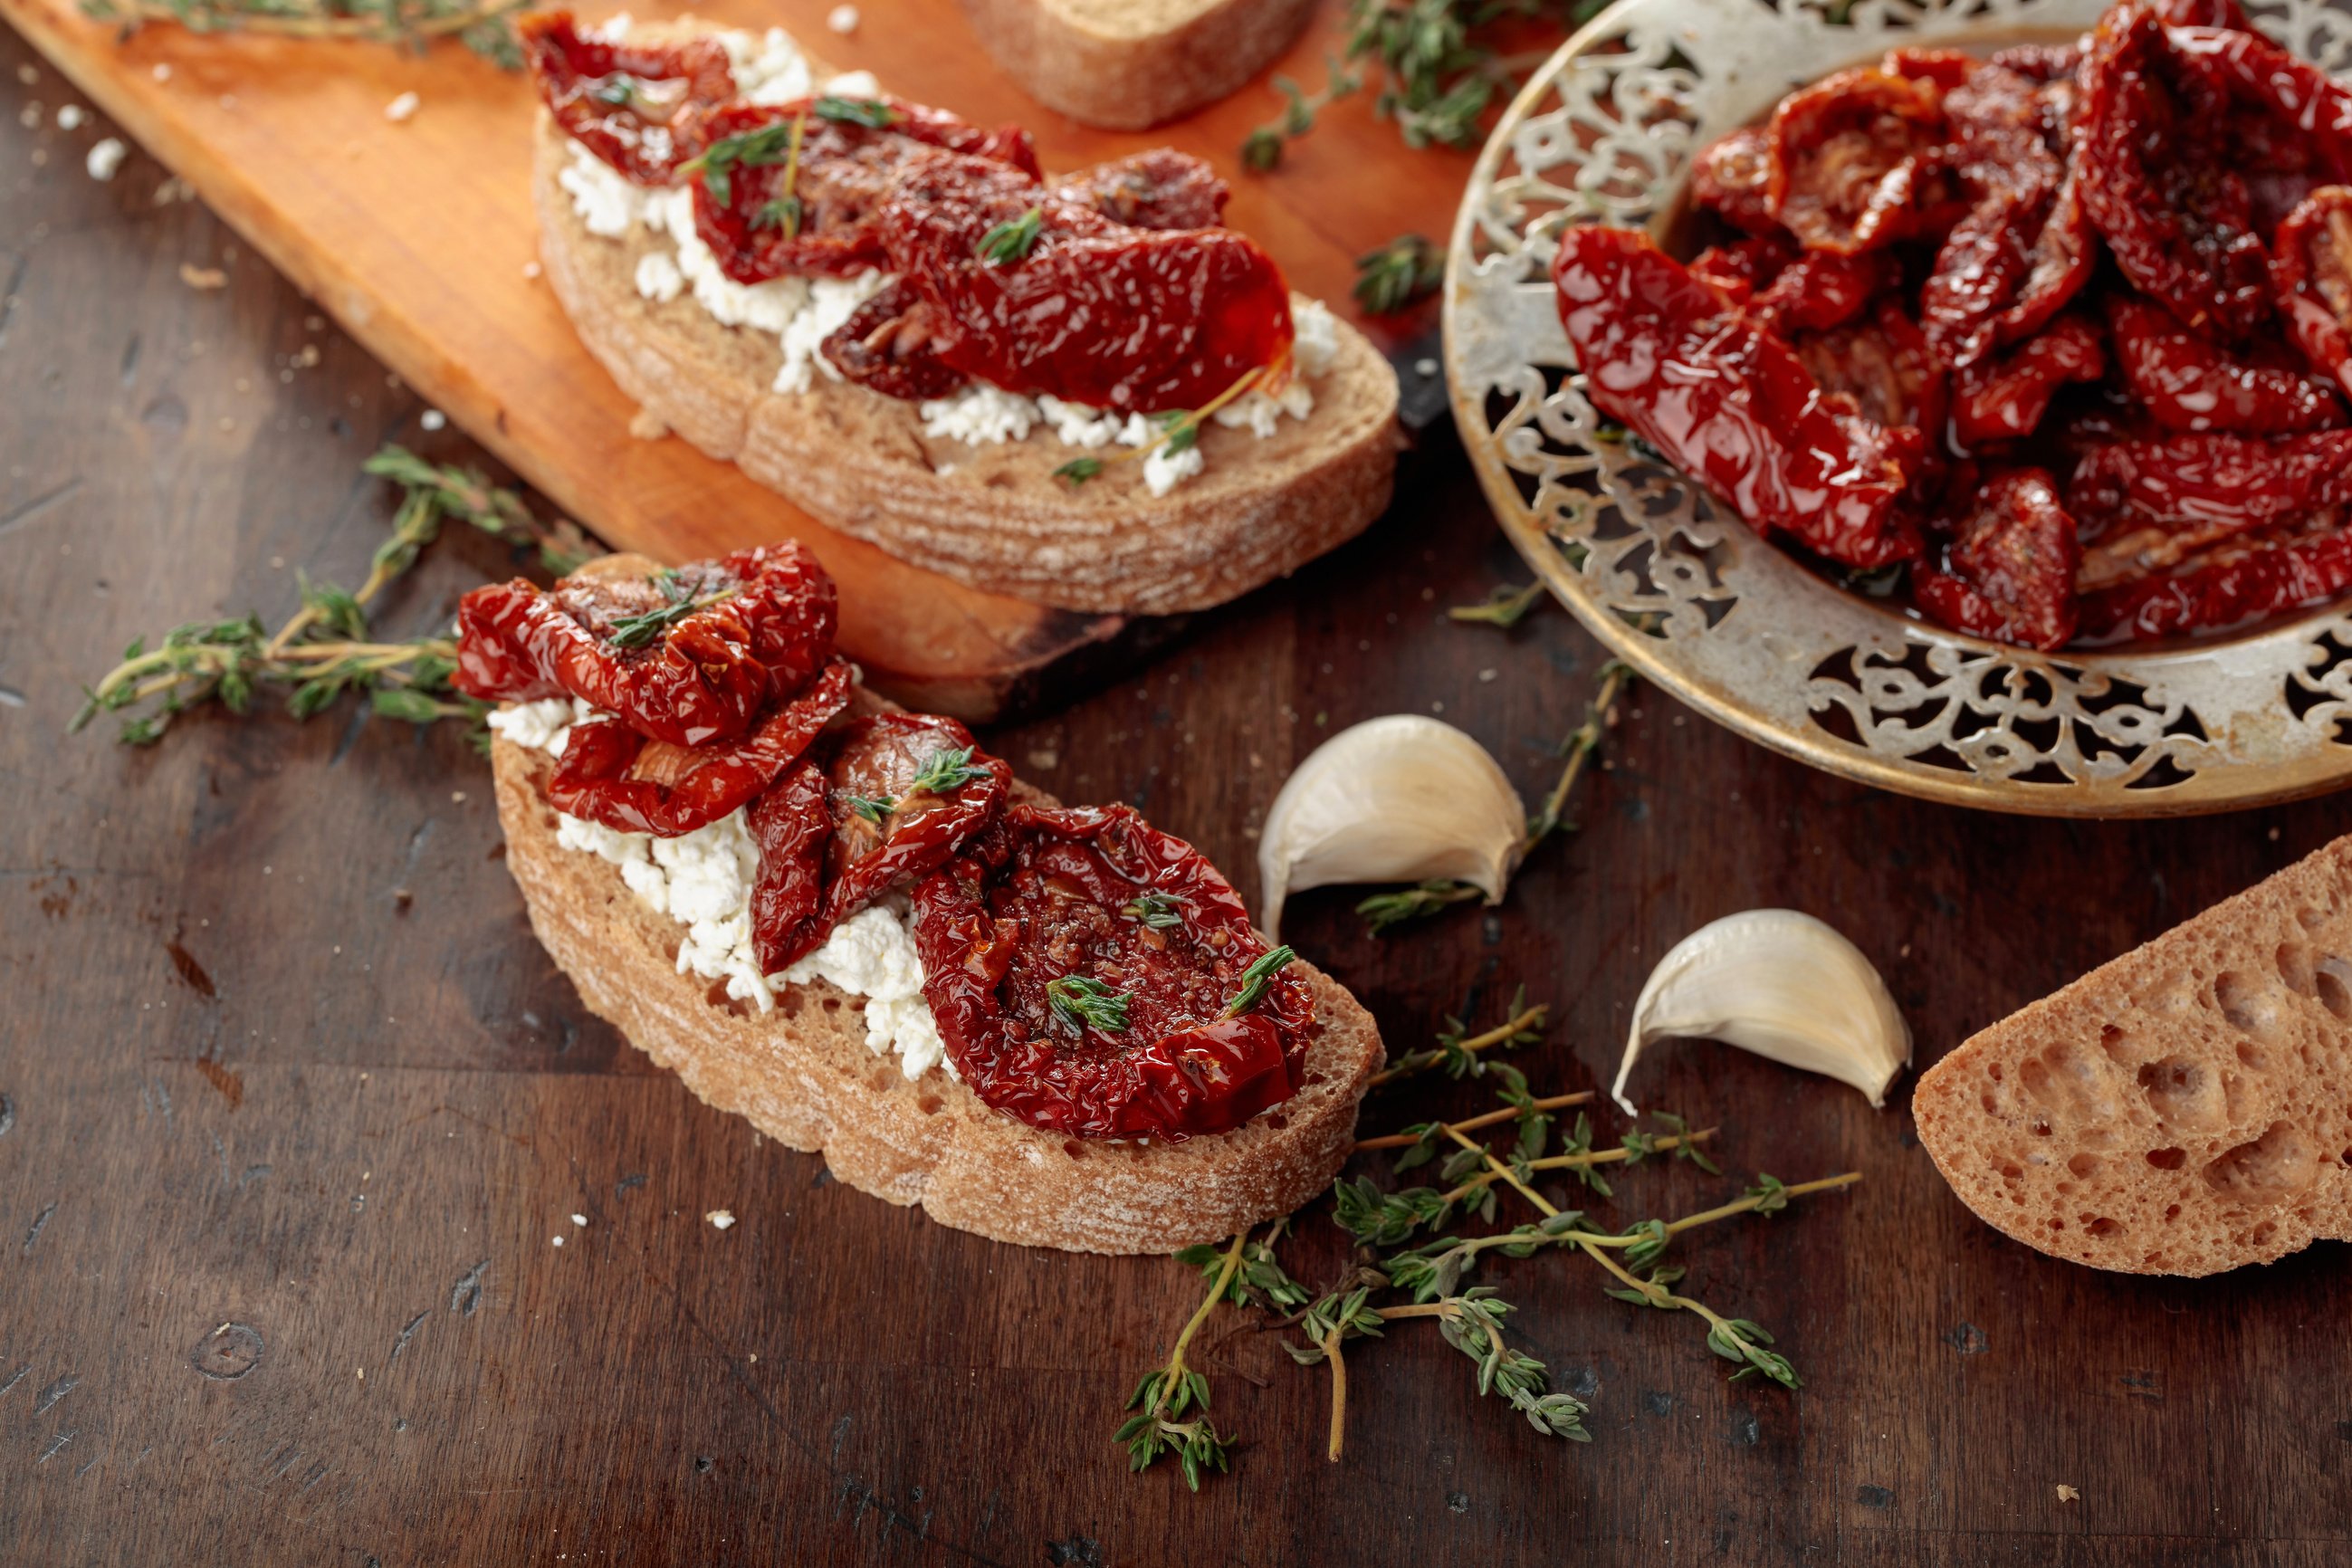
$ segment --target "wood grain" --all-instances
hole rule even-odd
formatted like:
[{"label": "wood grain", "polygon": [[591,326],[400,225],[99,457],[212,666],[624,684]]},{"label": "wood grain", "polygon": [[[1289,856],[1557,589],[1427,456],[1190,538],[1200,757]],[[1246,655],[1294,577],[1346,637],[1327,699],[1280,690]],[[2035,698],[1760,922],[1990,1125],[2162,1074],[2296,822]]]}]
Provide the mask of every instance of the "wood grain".
[{"label": "wood grain", "polygon": [[[527,274],[538,245],[528,190],[533,101],[527,82],[449,45],[417,56],[367,43],[330,44],[145,28],[127,39],[79,16],[72,0],[0,0],[0,10],[131,136],[193,184],[208,205],[382,361],[557,503],[617,544],[666,559],[691,558],[795,535],[817,546],[843,585],[843,643],[895,696],[981,720],[1027,699],[1053,665],[1103,647],[1122,633],[1119,618],[1055,611],[964,587],[837,533],[679,439],[639,440],[628,433],[635,408],[580,345],[545,282]],[[1034,109],[967,48],[940,47],[940,28],[965,28],[953,6],[930,0],[869,0],[856,37],[826,32],[825,2],[705,6],[714,22],[785,26],[839,65],[874,68],[897,90],[986,120],[1035,122],[1048,163],[1065,168],[1170,141],[1231,162],[1240,106],[1149,139],[1090,132]],[[1245,185],[1232,219],[1266,243],[1305,290],[1344,302],[1357,253],[1390,236],[1396,190],[1338,222],[1334,191],[1291,210],[1302,181]],[[1458,164],[1440,157],[1381,180],[1413,195],[1412,225],[1440,227],[1460,183]],[[388,123],[384,107],[407,91],[422,105],[406,123]],[[1393,132],[1364,121],[1354,135],[1393,142]]]},{"label": "wood grain", "polygon": [[[457,733],[330,717],[191,722],[152,752],[62,735],[77,693],[132,637],[194,615],[289,608],[296,571],[353,581],[385,529],[388,499],[357,465],[384,437],[478,458],[454,434],[419,436],[421,402],[200,206],[153,204],[163,171],[142,158],[99,186],[79,167],[99,126],[57,131],[58,77],[0,31],[0,1560],[44,1564],[980,1563],[2068,1564],[2077,1568],[2335,1568],[2352,1557],[2352,1248],[2326,1245],[2271,1268],[2196,1283],[2102,1276],[2030,1253],[1973,1221],[1913,1142],[1902,1080],[1890,1108],[1712,1045],[1661,1046],[1641,1068],[1644,1096],[1723,1127],[1721,1181],[1681,1166],[1635,1171],[1595,1214],[1621,1223],[1716,1202],[1752,1172],[1866,1174],[1853,1194],[1687,1239],[1688,1289],[1769,1326],[1808,1378],[1801,1394],[1728,1383],[1692,1323],[1605,1300],[1589,1266],[1560,1257],[1500,1266],[1517,1340],[1592,1404],[1591,1445],[1549,1443],[1473,1388],[1467,1363],[1422,1323],[1354,1352],[1348,1456],[1323,1460],[1324,1392],[1252,1317],[1220,1313],[1203,1338],[1219,1426],[1244,1435],[1235,1471],[1192,1496],[1167,1468],[1132,1479],[1109,1437],[1122,1400],[1199,1297],[1190,1269],[996,1247],[859,1196],[703,1106],[591,1019],[532,941],[502,865],[485,772]],[[1423,1039],[1447,1011],[1488,1020],[1517,983],[1558,1005],[1558,1027],[1524,1063],[1547,1088],[1604,1084],[1649,963],[1698,923],[1747,906],[1795,906],[1832,919],[1881,963],[1928,1061],[1989,1021],[2336,836],[2333,802],[2179,823],[2072,824],[1978,816],[1872,793],[1805,771],[1637,691],[1579,809],[1582,832],[1539,853],[1506,903],[1375,942],[1334,890],[1301,897],[1285,934],[1362,995],[1396,1043]],[[1593,645],[1555,611],[1505,637],[1438,616],[1519,572],[1456,454],[1434,453],[1367,537],[1060,714],[985,736],[1036,782],[1073,800],[1131,799],[1253,886],[1254,828],[1291,762],[1333,728],[1381,711],[1444,710],[1535,794],[1595,674]],[[457,537],[384,607],[387,630],[426,626],[507,557]],[[1370,1128],[1479,1107],[1480,1089],[1437,1082],[1377,1095]],[[1343,1260],[1329,1224],[1311,1213],[1284,1254],[1304,1278],[1330,1279]],[[182,264],[226,272],[216,291],[183,284]]]}]

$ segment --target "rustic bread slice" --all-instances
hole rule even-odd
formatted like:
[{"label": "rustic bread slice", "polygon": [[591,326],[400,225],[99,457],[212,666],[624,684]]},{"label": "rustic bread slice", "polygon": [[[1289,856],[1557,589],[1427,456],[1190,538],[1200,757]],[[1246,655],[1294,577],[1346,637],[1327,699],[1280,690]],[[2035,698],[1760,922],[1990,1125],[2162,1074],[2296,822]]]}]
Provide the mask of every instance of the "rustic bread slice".
[{"label": "rustic bread slice", "polygon": [[2120,1271],[2200,1276],[2282,1257],[2320,1238],[2352,1239],[2352,837],[2346,837],[1975,1036],[1922,1075],[1912,1101],[1919,1137],[1955,1191],[1984,1220],[2014,1237],[2056,1257]]},{"label": "rustic bread slice", "polygon": [[919,1205],[941,1223],[1014,1244],[1109,1253],[1154,1253],[1222,1237],[1307,1204],[1331,1182],[1351,1147],[1358,1106],[1384,1054],[1374,1021],[1343,987],[1307,968],[1322,1028],[1307,1058],[1305,1084],[1294,1098],[1232,1132],[1180,1142],[1117,1143],[1063,1139],[997,1113],[938,1068],[913,1082],[866,1046],[858,999],[820,981],[778,994],[776,1010],[764,1015],[674,965],[681,928],[641,901],[608,861],[557,844],[555,813],[543,794],[549,759],[498,738],[491,755],[508,858],[538,938],[575,984],[584,1003],[712,1106],[740,1114],[793,1150],[822,1152],[837,1179],[897,1205]]},{"label": "rustic bread slice", "polygon": [[1113,130],[1140,130],[1174,119],[1235,91],[1283,51],[1303,31],[1315,0],[964,0],[964,8],[984,49],[1032,98],[1084,123]]},{"label": "rustic bread slice", "polygon": [[1140,460],[1114,463],[1076,489],[1052,476],[1077,452],[1043,431],[1025,440],[982,447],[926,435],[915,405],[819,376],[808,393],[771,392],[783,355],[773,336],[719,324],[687,293],[664,303],[641,297],[634,285],[639,259],[670,242],[640,227],[617,239],[590,234],[558,178],[571,159],[569,140],[541,113],[533,182],[545,275],[584,343],[651,419],[792,500],[831,526],[942,575],[1034,603],[1095,613],[1172,614],[1217,605],[1297,568],[1359,533],[1388,506],[1399,442],[1395,373],[1369,342],[1342,323],[1333,368],[1310,383],[1317,405],[1308,419],[1283,418],[1271,437],[1208,423],[1198,437],[1206,468],[1161,498],[1149,493]]}]

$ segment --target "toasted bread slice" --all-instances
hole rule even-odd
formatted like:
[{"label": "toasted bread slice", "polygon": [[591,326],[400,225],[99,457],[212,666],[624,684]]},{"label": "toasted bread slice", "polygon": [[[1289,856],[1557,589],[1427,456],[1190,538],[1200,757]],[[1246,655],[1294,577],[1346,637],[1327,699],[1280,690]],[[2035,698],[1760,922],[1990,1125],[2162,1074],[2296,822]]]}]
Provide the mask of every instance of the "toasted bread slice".
[{"label": "toasted bread slice", "polygon": [[1002,1115],[938,1068],[913,1081],[866,1046],[858,999],[820,981],[778,993],[776,1009],[764,1015],[675,966],[681,928],[636,898],[610,862],[557,844],[555,811],[543,794],[550,759],[499,738],[491,756],[508,859],[539,939],[576,985],[584,1003],[714,1107],[743,1115],[768,1135],[798,1151],[822,1152],[836,1179],[897,1205],[919,1205],[939,1222],[1016,1244],[1107,1253],[1154,1253],[1215,1239],[1303,1205],[1331,1183],[1352,1144],[1358,1106],[1384,1054],[1374,1021],[1343,987],[1305,965],[1322,1031],[1307,1056],[1304,1086],[1291,1100],[1230,1132],[1178,1142],[1108,1142],[1065,1139]]},{"label": "toasted bread slice", "polygon": [[1160,498],[1150,494],[1139,460],[1114,463],[1076,489],[1053,476],[1078,452],[1041,429],[1024,440],[985,446],[926,436],[915,405],[819,375],[808,393],[772,392],[783,355],[774,336],[720,324],[687,294],[665,302],[641,298],[635,285],[639,258],[670,245],[639,226],[618,239],[590,234],[558,178],[570,161],[570,141],[541,113],[533,182],[545,275],[585,344],[651,419],[787,497],[839,531],[866,540],[904,560],[983,589],[1055,607],[1098,613],[1172,614],[1220,605],[1301,566],[1360,532],[1388,506],[1399,443],[1395,373],[1370,342],[1342,323],[1336,363],[1310,384],[1317,405],[1307,419],[1283,418],[1269,437],[1210,423],[1198,433],[1205,469]]},{"label": "toasted bread slice", "polygon": [[1037,101],[1085,123],[1111,130],[1141,130],[1174,119],[1234,92],[1280,54],[1299,35],[1313,9],[1313,0],[963,0],[975,34],[997,64]]},{"label": "toasted bread slice", "polygon": [[2119,1271],[2200,1276],[2280,1258],[2321,1238],[2352,1239],[2352,837],[2346,837],[1975,1036],[1922,1075],[1912,1103],[1920,1139],[1960,1198],[1997,1229],[2055,1257]]}]

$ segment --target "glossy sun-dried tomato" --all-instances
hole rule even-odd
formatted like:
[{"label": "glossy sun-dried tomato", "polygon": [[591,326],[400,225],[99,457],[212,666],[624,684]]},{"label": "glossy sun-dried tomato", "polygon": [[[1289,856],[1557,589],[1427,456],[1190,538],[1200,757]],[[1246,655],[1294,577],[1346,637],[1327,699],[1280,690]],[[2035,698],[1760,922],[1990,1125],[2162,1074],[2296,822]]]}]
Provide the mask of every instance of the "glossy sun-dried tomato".
[{"label": "glossy sun-dried tomato", "polygon": [[1726,500],[1759,534],[1783,531],[1831,560],[1866,568],[1916,555],[1919,541],[1906,501],[1918,459],[1885,428],[1851,412],[1823,391],[1787,343],[1727,307],[1724,299],[1637,232],[1596,225],[1572,226],[1561,236],[1553,274],[1564,326],[1594,405],[1632,427],[1672,463]]},{"label": "glossy sun-dried tomato", "polygon": [[2352,96],[2319,68],[2249,28],[2175,25],[2167,34],[2167,44],[2188,68],[2200,73],[2226,95],[2225,112],[2204,133],[2231,169],[2246,182],[2257,234],[2269,235],[2315,188],[2352,178]]},{"label": "glossy sun-dried tomato", "polygon": [[657,777],[641,765],[650,748],[645,735],[619,721],[603,721],[574,725],[548,787],[549,799],[562,812],[619,830],[668,837],[690,833],[749,804],[804,751],[847,704],[855,684],[853,667],[836,660],[795,695],[765,715],[747,736],[667,752]]},{"label": "glossy sun-dried tomato", "polygon": [[2096,382],[2105,372],[2105,356],[2098,330],[2079,314],[2068,314],[2007,353],[1964,365],[1952,375],[1951,437],[1962,449],[1972,449],[1989,442],[2023,439],[2036,432],[2057,390],[2065,384]]},{"label": "glossy sun-dried tomato", "polygon": [[1993,471],[1971,490],[1966,510],[1954,522],[1947,571],[1915,563],[1911,579],[1915,599],[1924,613],[1949,627],[1988,639],[2046,650],[2061,647],[2074,636],[2076,618],[2075,574],[2081,552],[2075,525],[2060,502],[2056,484],[2046,470],[2026,468]]},{"label": "glossy sun-dried tomato", "polygon": [[1942,434],[1947,397],[1946,375],[1921,331],[1907,316],[1898,300],[1884,298],[1867,319],[1832,330],[1801,334],[1792,340],[1800,359],[1824,393],[1848,395],[1862,416],[1885,427],[1914,427],[1931,439]]},{"label": "glossy sun-dried tomato", "polygon": [[759,850],[759,863],[749,900],[754,949],[762,974],[776,975],[822,943],[831,926],[822,916],[824,874],[824,847],[835,826],[827,805],[828,786],[824,770],[804,757],[793,762],[774,783],[752,801],[746,813],[747,827]]},{"label": "glossy sun-dried tomato", "polygon": [[909,280],[924,297],[915,319],[938,360],[970,377],[1014,393],[1046,394],[1090,406],[1144,413],[1198,407],[1226,392],[1246,374],[1286,361],[1294,335],[1287,286],[1273,259],[1250,238],[1223,229],[1150,230],[1118,225],[1092,207],[1071,205],[1002,165],[929,149],[902,168],[877,219],[891,271]]},{"label": "glossy sun-dried tomato", "polygon": [[1941,86],[1935,80],[1871,67],[1841,71],[1781,100],[1766,128],[1769,170],[1768,208],[1809,249],[1852,252],[1882,246],[1935,226],[1949,194],[1943,190]]},{"label": "glossy sun-dried tomato", "polygon": [[851,274],[886,263],[887,250],[877,228],[881,206],[909,161],[933,150],[951,151],[1037,181],[1040,170],[1030,137],[1016,125],[984,130],[941,110],[893,99],[853,100],[827,96],[776,105],[732,104],[707,117],[703,129],[708,144],[693,166],[696,229],[729,278],[748,285],[792,273]]},{"label": "glossy sun-dried tomato", "polygon": [[2155,440],[2119,439],[2092,446],[2084,453],[2067,487],[2068,508],[2087,529],[2157,523],[2175,531],[2193,532],[2200,544],[2223,535],[2263,529],[2352,503],[2352,430],[2336,429],[2274,440],[2223,434],[2183,435]]},{"label": "glossy sun-dried tomato", "polygon": [[1136,228],[1174,230],[1218,226],[1229,195],[1228,185],[1204,160],[1172,149],[1160,147],[1066,174],[1054,183],[1056,198],[1073,205],[1090,206],[1114,222]]},{"label": "glossy sun-dried tomato", "polygon": [[1988,355],[1998,343],[2018,342],[2036,331],[2084,286],[2093,269],[2094,247],[2080,201],[2074,141],[2071,78],[2047,83],[1997,64],[1986,64],[1943,100],[1951,136],[1950,153],[1973,205],[1948,235],[1921,292],[1921,320],[1929,341],[1950,366],[1962,367]]},{"label": "glossy sun-dried tomato", "polygon": [[1692,261],[1690,270],[1757,321],[1781,331],[1819,331],[1840,326],[1858,317],[1874,297],[1899,280],[1899,269],[1888,251],[1851,254],[1799,251],[1784,235],[1751,237],[1706,250]]},{"label": "glossy sun-dried tomato", "polygon": [[945,397],[968,383],[968,377],[942,362],[934,351],[935,325],[940,318],[913,283],[896,278],[858,306],[820,345],[820,353],[845,380],[890,397],[918,401]]},{"label": "glossy sun-dried tomato", "polygon": [[1291,972],[1276,973],[1245,1009],[1245,973],[1269,954],[1232,887],[1190,846],[1152,827],[1129,807],[1055,810],[1012,805],[982,852],[961,857],[917,885],[911,933],[925,970],[924,990],[958,1075],[987,1104],[1033,1125],[1068,1136],[1181,1138],[1227,1131],[1293,1093],[1315,1022],[1311,994]]},{"label": "glossy sun-dried tomato", "polygon": [[2267,261],[2245,178],[2228,164],[2214,132],[2228,117],[2230,99],[2210,72],[2193,68],[2175,53],[2158,17],[2119,6],[2102,18],[2082,73],[2082,195],[2084,209],[2126,278],[2197,332],[2225,341],[2250,336],[2270,316]]},{"label": "glossy sun-dried tomato", "polygon": [[612,167],[639,184],[668,184],[679,164],[700,150],[702,118],[736,94],[728,52],[717,37],[702,37],[671,44],[646,45],[581,33],[568,10],[520,17],[516,29],[541,99],[565,132]]},{"label": "glossy sun-dried tomato", "polygon": [[843,731],[827,771],[832,835],[825,850],[826,874],[824,923],[828,927],[852,915],[892,887],[936,870],[994,818],[1006,798],[1012,777],[1008,763],[978,750],[968,729],[952,719],[934,715],[886,714],[858,720]]},{"label": "glossy sun-dried tomato", "polygon": [[2333,184],[2316,191],[2293,212],[2277,231],[2273,249],[2272,275],[2281,318],[2310,364],[2352,394],[2352,187]]},{"label": "glossy sun-dried tomato", "polygon": [[1747,127],[1731,132],[1703,149],[1693,162],[1692,200],[1701,208],[1711,212],[1730,225],[1750,235],[1776,235],[1781,227],[1772,210],[1770,194],[1771,163],[1770,144],[1762,127]]},{"label": "glossy sun-dried tomato", "polygon": [[2352,533],[2336,529],[2305,533],[2275,543],[2229,545],[2172,574],[2145,577],[2084,595],[2079,626],[2085,641],[2107,642],[2131,637],[2154,637],[2199,631],[2225,631],[2284,611],[2323,605],[2352,588]]},{"label": "glossy sun-dried tomato", "polygon": [[793,541],[640,577],[593,567],[565,579],[546,594],[523,579],[472,590],[459,603],[457,690],[485,700],[530,700],[568,692],[609,713],[644,737],[685,747],[742,735],[769,700],[793,692],[833,655],[838,590],[814,554]]},{"label": "glossy sun-dried tomato", "polygon": [[2164,428],[2187,432],[2221,432],[2284,436],[2342,425],[2345,411],[2327,380],[2312,374],[2297,355],[2277,344],[2257,344],[2240,354],[2230,353],[2184,328],[2164,309],[2117,292],[2105,300],[2116,367],[2132,397]]}]

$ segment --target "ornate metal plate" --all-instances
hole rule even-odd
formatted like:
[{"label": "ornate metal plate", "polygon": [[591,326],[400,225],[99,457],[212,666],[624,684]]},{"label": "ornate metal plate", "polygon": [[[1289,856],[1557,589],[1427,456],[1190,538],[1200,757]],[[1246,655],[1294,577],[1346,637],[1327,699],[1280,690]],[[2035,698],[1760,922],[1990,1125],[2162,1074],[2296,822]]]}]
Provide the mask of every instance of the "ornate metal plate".
[{"label": "ornate metal plate", "polygon": [[[1743,735],[1831,772],[1920,796],[1995,810],[2101,817],[2197,813],[2308,795],[2352,782],[2352,611],[2332,607],[2229,638],[2097,653],[2040,655],[1948,632],[1825,581],[1759,539],[1704,491],[1622,443],[1602,440],[1559,323],[1548,271],[1562,226],[1591,221],[1646,227],[1669,243],[1691,155],[1717,136],[1759,118],[1789,89],[1902,43],[1974,47],[2081,33],[2105,7],[2099,0],[1623,0],[1569,40],[1511,105],[1476,163],[1451,241],[1444,317],[1449,382],[1458,425],[1505,531],[1558,597],[1647,679]],[[2352,64],[2352,16],[2309,0],[2256,5],[2264,30],[2340,77]]]}]

